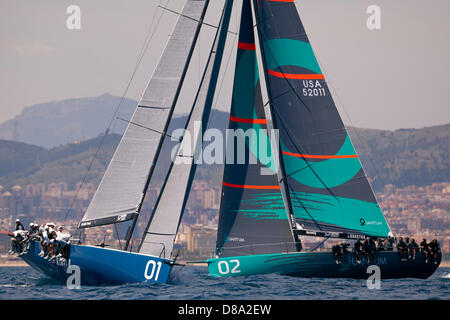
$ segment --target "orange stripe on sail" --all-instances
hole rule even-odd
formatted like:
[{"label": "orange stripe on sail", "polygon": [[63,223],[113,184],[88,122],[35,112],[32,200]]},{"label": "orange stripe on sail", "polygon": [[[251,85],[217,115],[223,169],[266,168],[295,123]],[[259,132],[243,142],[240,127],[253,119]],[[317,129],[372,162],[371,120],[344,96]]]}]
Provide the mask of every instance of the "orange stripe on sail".
[{"label": "orange stripe on sail", "polygon": [[239,49],[248,50],[254,50],[252,51],[256,50],[256,45],[254,44],[248,43],[238,42],[238,47]]},{"label": "orange stripe on sail", "polygon": [[237,188],[250,189],[281,189],[280,186],[267,186],[249,185],[240,185],[227,183],[223,181],[223,185],[229,187]]},{"label": "orange stripe on sail", "polygon": [[268,73],[271,75],[281,78],[292,79],[297,79],[312,80],[316,80],[325,79],[325,78],[323,74],[291,74],[278,72],[268,69]]},{"label": "orange stripe on sail", "polygon": [[302,158],[306,158],[325,159],[339,159],[354,158],[358,158],[358,155],[313,155],[303,154],[299,154],[283,151],[282,152],[282,153],[288,155]]},{"label": "orange stripe on sail", "polygon": [[234,122],[249,123],[266,124],[267,124],[267,120],[265,119],[253,119],[239,118],[232,116],[230,116],[230,120]]}]

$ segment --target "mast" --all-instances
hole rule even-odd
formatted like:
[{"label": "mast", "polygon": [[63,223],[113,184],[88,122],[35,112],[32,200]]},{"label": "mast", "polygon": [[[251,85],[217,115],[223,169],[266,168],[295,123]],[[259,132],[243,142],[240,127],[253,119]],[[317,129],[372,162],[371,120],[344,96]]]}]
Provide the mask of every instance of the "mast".
[{"label": "mast", "polygon": [[[142,253],[166,258],[170,258],[175,237],[183,214],[193,181],[196,169],[195,157],[194,154],[184,154],[187,150],[182,150],[180,154],[180,147],[177,152],[176,157],[171,163],[169,169],[157,200],[154,207],[152,216],[143,235],[138,251]],[[222,60],[224,48],[226,41],[233,4],[233,0],[226,0],[221,19],[201,82],[198,90],[185,128],[187,133],[193,132],[195,128],[195,122],[202,121],[201,133],[203,133],[207,127],[214,97]],[[194,147],[192,151],[195,153],[202,145],[202,134],[194,143]],[[186,167],[181,164],[174,165],[174,162],[181,157],[187,160]],[[186,138],[184,135],[182,141]]]},{"label": "mast", "polygon": [[[205,0],[205,3],[195,31],[193,39],[189,51],[180,79],[170,110],[170,112],[165,124],[163,132],[166,133],[169,127],[181,90],[183,84],[190,64],[191,60],[199,35],[203,22],[205,16],[209,5],[210,0]],[[158,159],[165,139],[165,135],[159,140],[152,167],[151,166],[143,192],[143,195],[137,209],[137,213],[139,214],[141,209],[156,165],[157,159]],[[138,215],[136,215],[133,220],[130,229],[127,233],[127,236],[125,245],[124,250],[127,250],[135,228],[138,219]]]},{"label": "mast", "polygon": [[[266,68],[266,64],[264,52],[263,41],[259,27],[259,18],[258,13],[255,9],[255,0],[251,0],[252,13],[254,24],[254,28],[256,43],[256,49],[257,61],[261,84],[261,89],[264,103],[264,110],[267,121],[267,126],[269,131],[278,130],[278,128],[273,111],[273,106],[269,95],[270,89],[268,88],[269,84],[267,77]],[[298,236],[294,213],[286,178],[286,171],[281,156],[281,149],[279,141],[274,141],[270,140],[272,148],[275,152],[273,159],[276,159],[277,167],[277,175],[280,186],[284,205],[288,213],[292,235],[297,247],[298,252],[301,250],[301,244]]]}]

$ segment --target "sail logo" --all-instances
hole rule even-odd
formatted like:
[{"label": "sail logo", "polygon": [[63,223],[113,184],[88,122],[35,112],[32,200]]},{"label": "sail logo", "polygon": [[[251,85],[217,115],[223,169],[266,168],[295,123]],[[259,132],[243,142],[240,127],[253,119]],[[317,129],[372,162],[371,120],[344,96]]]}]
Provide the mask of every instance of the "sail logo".
[{"label": "sail logo", "polygon": [[127,215],[125,214],[126,215],[121,215],[117,217],[117,221],[126,221]]},{"label": "sail logo", "polygon": [[303,87],[302,92],[303,96],[310,97],[326,96],[326,92],[324,87],[321,84],[319,80],[304,80],[302,81]]},{"label": "sail logo", "polygon": [[383,265],[387,265],[387,262],[386,257],[375,257],[373,261],[368,261],[365,257],[361,257],[360,261],[358,261],[355,257],[351,256],[353,257],[345,257],[347,258],[341,260],[341,265],[344,267],[348,267],[351,265],[356,266],[360,265],[364,266],[365,265],[369,265],[370,262],[374,265],[380,266]]},{"label": "sail logo", "polygon": [[364,225],[375,225],[379,226],[377,225],[382,225],[383,223],[379,221],[365,221]]}]

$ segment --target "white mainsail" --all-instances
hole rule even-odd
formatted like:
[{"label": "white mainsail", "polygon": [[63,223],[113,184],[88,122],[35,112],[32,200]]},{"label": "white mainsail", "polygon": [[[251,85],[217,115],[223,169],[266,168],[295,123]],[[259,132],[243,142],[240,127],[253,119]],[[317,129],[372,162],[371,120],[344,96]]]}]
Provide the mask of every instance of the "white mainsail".
[{"label": "white mainsail", "polygon": [[160,149],[160,142],[166,135],[165,131],[172,115],[183,79],[192,54],[193,46],[199,31],[201,18],[205,12],[208,0],[187,0],[181,14],[167,43],[159,62],[111,161],[82,220],[79,224],[80,228],[90,227],[126,221],[136,217],[143,199],[146,185]]}]

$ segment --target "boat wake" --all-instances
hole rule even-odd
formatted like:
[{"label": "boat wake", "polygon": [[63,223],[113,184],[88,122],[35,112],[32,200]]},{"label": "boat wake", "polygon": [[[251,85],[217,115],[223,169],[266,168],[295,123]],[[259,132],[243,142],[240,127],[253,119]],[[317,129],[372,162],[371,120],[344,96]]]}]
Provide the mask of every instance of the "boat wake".
[{"label": "boat wake", "polygon": [[1,283],[0,288],[13,288],[24,287],[28,287],[31,285],[25,284],[20,285],[14,284],[2,284]]}]

